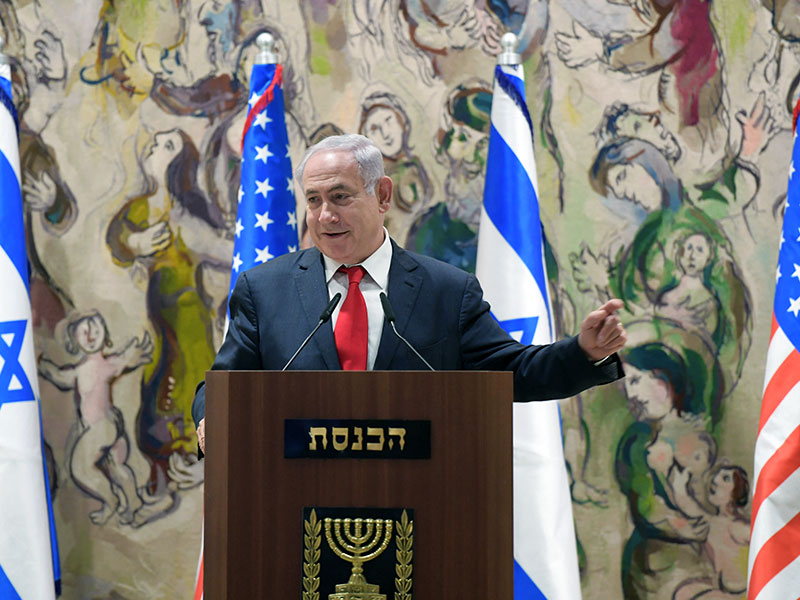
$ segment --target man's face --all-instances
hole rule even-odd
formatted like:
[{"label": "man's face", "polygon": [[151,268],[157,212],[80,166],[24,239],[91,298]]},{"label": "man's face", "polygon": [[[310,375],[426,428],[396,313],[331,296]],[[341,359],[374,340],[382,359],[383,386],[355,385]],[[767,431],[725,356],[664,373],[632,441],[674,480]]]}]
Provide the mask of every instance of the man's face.
[{"label": "man's face", "polygon": [[307,203],[306,222],[314,245],[328,257],[345,264],[358,264],[368,257],[382,244],[384,237],[383,225],[385,214],[390,205],[392,186],[391,178],[385,177],[380,180],[375,191],[365,189],[363,180],[358,171],[358,165],[351,152],[323,150],[313,155],[306,164],[303,175],[302,186]]}]

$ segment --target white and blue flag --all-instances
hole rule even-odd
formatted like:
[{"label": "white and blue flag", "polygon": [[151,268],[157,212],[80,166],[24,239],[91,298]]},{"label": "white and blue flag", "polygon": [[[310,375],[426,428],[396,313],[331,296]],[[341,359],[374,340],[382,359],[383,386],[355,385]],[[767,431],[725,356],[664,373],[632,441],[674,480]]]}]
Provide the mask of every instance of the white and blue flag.
[{"label": "white and blue flag", "polygon": [[297,211],[293,187],[291,163],[285,119],[282,86],[282,67],[278,64],[257,64],[252,67],[248,116],[243,130],[242,167],[230,290],[232,291],[239,273],[278,256],[298,249]]},{"label": "white and blue flag", "polygon": [[0,600],[54,599],[56,592],[56,577],[54,573],[54,549],[51,524],[52,513],[44,461],[36,361],[34,347],[27,258],[25,244],[20,176],[17,115],[13,104],[9,65],[0,63],[0,288],[2,292],[0,299]]},{"label": "white and blue flag", "polygon": [[[522,66],[496,66],[491,115],[491,127],[482,214],[480,222],[476,272],[494,317],[507,332],[524,344],[545,344],[554,341],[544,256],[533,148],[533,130],[525,99],[524,78]],[[569,486],[563,452],[559,408],[556,402],[521,403],[513,406],[514,482],[514,600],[561,599],[575,600],[581,597],[576,544]]]}]

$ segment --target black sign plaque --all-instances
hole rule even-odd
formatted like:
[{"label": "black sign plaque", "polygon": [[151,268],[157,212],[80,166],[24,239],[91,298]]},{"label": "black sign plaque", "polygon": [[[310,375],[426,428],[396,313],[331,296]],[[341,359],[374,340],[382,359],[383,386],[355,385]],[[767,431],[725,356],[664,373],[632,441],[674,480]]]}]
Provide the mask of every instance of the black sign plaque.
[{"label": "black sign plaque", "polygon": [[429,420],[382,420],[286,419],[284,429],[284,458],[348,458],[431,459],[431,425]]}]

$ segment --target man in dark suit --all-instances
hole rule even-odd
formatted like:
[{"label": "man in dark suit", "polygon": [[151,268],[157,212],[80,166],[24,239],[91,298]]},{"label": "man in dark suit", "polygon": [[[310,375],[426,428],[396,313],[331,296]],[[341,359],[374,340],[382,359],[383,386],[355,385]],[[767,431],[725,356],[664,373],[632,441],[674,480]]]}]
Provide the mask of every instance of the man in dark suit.
[{"label": "man in dark suit", "polygon": [[[344,298],[331,317],[292,364],[291,369],[323,370],[354,369],[396,370],[428,368],[394,334],[385,320],[379,294],[385,292],[396,314],[398,330],[434,368],[448,370],[514,370],[514,401],[546,400],[571,396],[592,386],[610,382],[624,376],[616,352],[625,345],[625,332],[615,312],[623,305],[618,299],[609,301],[584,319],[579,335],[546,346],[525,346],[511,339],[492,317],[476,277],[440,261],[405,251],[391,240],[382,223],[392,197],[393,181],[384,174],[381,153],[366,137],[355,135],[329,137],[309,149],[296,171],[306,199],[306,222],[315,248],[282,256],[241,274],[230,299],[230,329],[211,369],[230,370],[281,370],[317,322],[323,309],[337,292]],[[192,410],[201,450],[204,446],[205,390],[201,383]]]}]

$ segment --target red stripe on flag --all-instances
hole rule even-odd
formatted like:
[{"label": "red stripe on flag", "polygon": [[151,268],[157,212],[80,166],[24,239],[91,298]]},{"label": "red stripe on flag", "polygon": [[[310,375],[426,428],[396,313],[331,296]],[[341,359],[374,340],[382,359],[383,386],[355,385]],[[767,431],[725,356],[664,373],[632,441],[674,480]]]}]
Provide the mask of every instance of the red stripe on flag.
[{"label": "red stripe on flag", "polygon": [[195,591],[193,598],[195,600],[203,600],[203,557],[201,557],[200,564],[198,570],[196,586]]},{"label": "red stripe on flag", "polygon": [[[757,555],[754,562],[748,586],[748,600],[754,600],[767,583],[800,555],[800,513],[794,517],[762,546]],[[792,592],[785,590],[789,593],[796,593],[796,589]]]},{"label": "red stripe on flag", "polygon": [[759,473],[758,480],[753,500],[753,511],[750,523],[755,523],[758,512],[763,501],[794,472],[800,468],[800,425],[788,437],[784,442],[764,464]]},{"label": "red stripe on flag", "polygon": [[799,99],[794,109],[793,114],[793,131],[797,130],[796,129],[798,118],[800,115],[800,99]]},{"label": "red stripe on flag", "polygon": [[758,431],[760,432],[773,413],[790,391],[798,382],[798,374],[800,374],[800,354],[795,348],[787,357],[770,379],[765,389],[763,397],[759,426]]},{"label": "red stripe on flag", "polygon": [[779,327],[779,326],[775,315],[773,311],[772,323],[769,342],[771,343],[773,339],[775,334]]},{"label": "red stripe on flag", "polygon": [[276,67],[275,73],[272,80],[264,92],[253,107],[249,112],[243,128],[242,138],[240,152],[243,152],[244,139],[255,117],[272,101],[274,94],[274,89],[276,85],[280,86],[282,83],[282,67],[279,63]]}]

